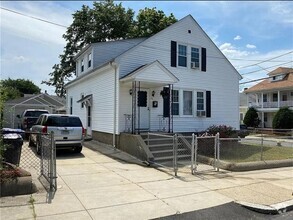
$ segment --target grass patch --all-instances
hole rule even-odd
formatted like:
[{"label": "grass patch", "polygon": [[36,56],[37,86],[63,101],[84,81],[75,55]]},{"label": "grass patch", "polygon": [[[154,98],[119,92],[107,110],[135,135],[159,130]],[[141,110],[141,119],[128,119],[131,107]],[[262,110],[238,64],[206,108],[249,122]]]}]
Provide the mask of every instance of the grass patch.
[{"label": "grass patch", "polygon": [[272,160],[276,160],[293,159],[293,147],[281,147],[277,146],[273,147],[269,146],[263,146],[263,154],[261,154],[262,148],[260,145],[243,144],[236,142],[232,143],[226,144],[221,144],[220,151],[220,159],[229,162],[246,162],[261,161],[261,156],[263,161]]}]

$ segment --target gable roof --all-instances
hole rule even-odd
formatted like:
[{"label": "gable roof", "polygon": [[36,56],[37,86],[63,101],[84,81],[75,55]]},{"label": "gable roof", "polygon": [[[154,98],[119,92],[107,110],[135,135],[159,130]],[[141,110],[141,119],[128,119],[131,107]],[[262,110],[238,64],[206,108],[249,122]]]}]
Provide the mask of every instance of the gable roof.
[{"label": "gable roof", "polygon": [[4,104],[9,105],[15,106],[18,105],[41,105],[52,106],[61,107],[65,105],[65,103],[62,103],[61,100],[60,100],[54,96],[51,96],[47,94],[35,94],[37,95],[28,96],[15,99],[11,100],[9,100]]},{"label": "gable roof", "polygon": [[283,80],[277,81],[271,81],[270,79],[266,79],[255,85],[244,91],[244,93],[247,93],[261,91],[273,90],[282,89],[287,89],[293,88],[293,71],[292,72],[287,74],[287,75]]},{"label": "gable roof", "polygon": [[269,76],[273,76],[277,75],[284,74],[288,73],[293,72],[293,68],[279,67],[278,68],[268,73]]},{"label": "gable roof", "polygon": [[[175,83],[179,81],[179,79],[173,74],[163,65],[157,60],[155,61],[145,65],[143,65],[132,71],[120,79],[121,82],[126,81],[137,80],[142,82],[145,81],[163,84],[171,84]],[[158,71],[152,71],[154,68]],[[151,71],[147,72],[149,71],[147,70],[151,70]]]}]

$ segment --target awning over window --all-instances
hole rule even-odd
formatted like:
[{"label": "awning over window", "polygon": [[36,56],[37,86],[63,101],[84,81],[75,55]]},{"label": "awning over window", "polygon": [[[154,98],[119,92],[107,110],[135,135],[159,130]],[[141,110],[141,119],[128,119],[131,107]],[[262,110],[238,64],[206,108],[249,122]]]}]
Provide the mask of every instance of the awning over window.
[{"label": "awning over window", "polygon": [[93,96],[91,93],[90,95],[86,95],[86,96],[77,101],[77,103],[82,103],[87,106],[91,106],[92,104],[92,96]]}]

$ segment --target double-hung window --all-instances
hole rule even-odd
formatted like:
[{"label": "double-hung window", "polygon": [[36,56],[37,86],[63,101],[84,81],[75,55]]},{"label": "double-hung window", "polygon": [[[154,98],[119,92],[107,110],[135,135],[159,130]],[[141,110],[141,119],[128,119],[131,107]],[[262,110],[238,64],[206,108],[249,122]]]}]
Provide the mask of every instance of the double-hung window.
[{"label": "double-hung window", "polygon": [[82,59],[81,62],[81,72],[85,71],[84,70],[84,59]]},{"label": "double-hung window", "polygon": [[172,114],[175,115],[179,115],[179,90],[172,90]]},{"label": "double-hung window", "polygon": [[197,48],[191,47],[191,68],[199,68],[200,66],[200,59],[199,52],[199,48]]},{"label": "double-hung window", "polygon": [[88,68],[92,67],[91,66],[92,58],[92,54],[90,52],[88,55]]},{"label": "double-hung window", "polygon": [[197,92],[197,111],[204,111],[204,92]]},{"label": "double-hung window", "polygon": [[178,45],[178,66],[187,67],[187,46],[183,45]]},{"label": "double-hung window", "polygon": [[193,92],[191,91],[183,91],[183,115],[191,115],[193,114],[192,107],[193,109],[192,100],[193,99],[192,96]]},{"label": "double-hung window", "polygon": [[263,94],[263,102],[267,102],[268,101],[268,97],[267,94]]}]

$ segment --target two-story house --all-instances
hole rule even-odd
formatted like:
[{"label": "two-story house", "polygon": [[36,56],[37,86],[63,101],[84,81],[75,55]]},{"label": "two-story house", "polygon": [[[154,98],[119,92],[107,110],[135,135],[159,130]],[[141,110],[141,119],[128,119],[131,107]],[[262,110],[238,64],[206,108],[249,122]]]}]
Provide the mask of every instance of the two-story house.
[{"label": "two-story house", "polygon": [[67,93],[67,107],[68,113],[80,116],[88,134],[97,140],[115,145],[115,139],[119,139],[120,134],[126,132],[136,134],[143,131],[188,132],[201,131],[214,124],[227,124],[239,130],[239,85],[240,75],[191,15],[189,15],[149,38],[143,38],[103,42],[90,44],[75,56],[77,77],[65,86]]},{"label": "two-story house", "polygon": [[269,78],[264,80],[257,84],[244,91],[247,95],[247,99],[248,107],[255,107],[260,115],[261,123],[261,127],[265,127],[269,128],[272,127],[272,123],[275,113],[282,107],[289,107],[293,110],[293,69],[291,68],[279,67],[273,71],[268,74]]}]

